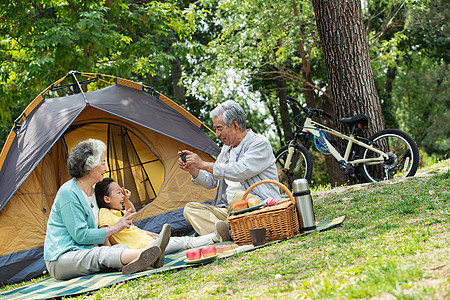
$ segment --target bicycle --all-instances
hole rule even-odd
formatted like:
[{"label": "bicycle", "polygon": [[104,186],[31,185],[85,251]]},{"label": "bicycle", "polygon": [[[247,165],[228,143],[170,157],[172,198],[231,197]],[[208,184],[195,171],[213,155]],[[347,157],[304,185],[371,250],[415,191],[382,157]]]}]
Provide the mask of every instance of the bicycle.
[{"label": "bicycle", "polygon": [[[287,97],[287,104],[296,103],[307,116],[302,126],[299,122],[300,113],[294,118],[297,129],[292,140],[275,153],[277,168],[280,182],[286,186],[292,188],[292,183],[295,179],[304,178],[311,182],[313,167],[312,157],[306,146],[309,139],[308,134],[313,135],[314,143],[317,149],[323,153],[332,155],[337,161],[339,172],[346,175],[356,176],[358,170],[363,179],[367,182],[375,182],[404,177],[414,176],[417,170],[419,162],[419,153],[417,145],[409,135],[399,129],[384,129],[367,138],[360,136],[369,121],[368,117],[362,113],[351,117],[343,118],[339,121],[352,127],[350,135],[344,134],[312,120],[312,117],[317,116],[321,122],[323,116],[332,119],[331,115],[320,109],[310,108],[303,106],[295,99]],[[343,141],[340,146],[344,151],[340,151],[336,140],[328,138],[328,133],[339,138]]]}]

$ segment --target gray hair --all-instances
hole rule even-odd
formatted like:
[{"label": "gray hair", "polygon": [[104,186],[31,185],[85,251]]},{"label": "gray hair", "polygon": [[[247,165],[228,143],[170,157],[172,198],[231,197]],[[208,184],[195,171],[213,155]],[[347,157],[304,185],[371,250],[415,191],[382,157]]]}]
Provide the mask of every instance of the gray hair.
[{"label": "gray hair", "polygon": [[210,113],[210,117],[213,119],[221,115],[225,124],[229,127],[231,127],[233,121],[237,121],[238,125],[241,130],[246,130],[246,114],[242,107],[239,104],[232,100],[227,100],[219,105],[214,109]]},{"label": "gray hair", "polygon": [[72,149],[67,162],[68,171],[70,175],[75,178],[80,178],[90,173],[92,169],[100,164],[101,155],[106,151],[106,145],[102,141],[94,139],[89,139],[79,143]]}]

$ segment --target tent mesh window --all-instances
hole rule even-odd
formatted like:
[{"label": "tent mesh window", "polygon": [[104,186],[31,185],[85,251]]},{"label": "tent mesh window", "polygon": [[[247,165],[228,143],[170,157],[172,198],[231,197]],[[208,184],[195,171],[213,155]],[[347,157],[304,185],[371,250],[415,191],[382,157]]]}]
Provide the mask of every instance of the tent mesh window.
[{"label": "tent mesh window", "polygon": [[142,162],[133,144],[128,132],[124,127],[110,124],[108,127],[108,135],[107,160],[111,178],[115,179],[120,186],[124,186],[131,191],[131,200],[137,211],[146,205],[152,202],[156,197],[156,192],[144,165],[152,162]]}]

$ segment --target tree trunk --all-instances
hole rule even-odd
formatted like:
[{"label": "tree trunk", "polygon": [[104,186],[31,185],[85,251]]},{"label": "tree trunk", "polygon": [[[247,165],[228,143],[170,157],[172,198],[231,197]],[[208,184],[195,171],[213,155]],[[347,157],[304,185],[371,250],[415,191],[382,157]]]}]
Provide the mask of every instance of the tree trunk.
[{"label": "tree trunk", "polygon": [[[369,119],[369,124],[364,135],[369,136],[385,127],[378,94],[376,90],[368,50],[368,43],[364,28],[360,0],[312,0],[315,14],[316,23],[324,55],[327,72],[327,76],[330,88],[337,130],[349,134],[351,129],[338,121],[342,118],[362,113],[367,115]],[[347,177],[334,172],[329,174],[331,185],[337,185],[346,183]]]},{"label": "tree trunk", "polygon": [[185,105],[186,97],[186,89],[180,82],[182,75],[182,71],[181,64],[180,60],[176,59],[178,60],[172,61],[172,66],[171,75],[173,90],[174,100],[178,101],[177,102]]},{"label": "tree trunk", "polygon": [[387,128],[399,128],[395,118],[394,109],[393,111],[392,95],[394,80],[395,82],[397,68],[395,67],[388,66],[386,73],[386,77],[384,93],[382,92],[380,96],[382,108],[384,112],[383,114],[385,122]]},{"label": "tree trunk", "polygon": [[292,126],[289,114],[288,105],[287,107],[286,98],[287,94],[286,87],[286,83],[284,79],[280,79],[282,80],[277,81],[278,86],[277,93],[277,97],[279,101],[280,110],[281,124],[283,129],[285,141],[284,142],[291,140],[293,137]]},{"label": "tree trunk", "polygon": [[[329,181],[331,186],[334,187],[345,184],[347,181],[347,177],[339,172],[337,166],[337,162],[335,158],[331,155],[325,155],[325,159],[326,165]],[[320,99],[321,101],[322,109],[326,112],[330,113],[334,111],[333,104],[330,98],[325,96],[326,95],[321,95]],[[330,128],[336,129],[336,125],[334,120],[327,118],[323,118],[322,123],[326,126]],[[330,136],[331,139],[336,139],[334,136]]]},{"label": "tree trunk", "polygon": [[[312,77],[311,68],[311,55],[307,56],[307,51],[305,50],[303,33],[301,31],[299,34],[298,51],[299,51],[302,63],[302,78],[313,85]],[[315,94],[313,89],[309,86],[303,83],[303,92],[305,99],[306,105],[309,107],[315,108],[317,107]],[[298,20],[299,15],[299,11],[296,3],[294,1],[293,6],[293,14],[297,20],[297,24],[300,28],[300,24]]]},{"label": "tree trunk", "polygon": [[[314,92],[312,88],[304,84],[303,85],[303,91],[306,103],[307,106],[316,108],[317,107],[316,98]],[[303,66],[302,69],[302,77],[307,81],[311,83],[312,83],[312,75],[310,67],[310,61],[308,60],[305,62],[302,61]]]},{"label": "tree trunk", "polygon": [[[274,121],[274,125],[280,142],[281,147],[285,143],[283,139],[283,133],[281,130],[281,125],[279,121],[277,115],[279,114],[275,111],[277,111],[277,107],[270,102],[271,101],[266,99],[266,107],[268,108],[269,112],[272,117]],[[274,152],[278,151],[274,149],[275,150]]]},{"label": "tree trunk", "polygon": [[395,67],[388,66],[388,68],[386,74],[385,90],[386,94],[386,98],[389,100],[393,99],[392,98],[393,85],[396,75],[397,68]]},{"label": "tree trunk", "polygon": [[[364,28],[360,0],[312,0],[316,22],[322,46],[330,89],[334,106],[334,114],[337,120],[360,113],[366,114],[369,118],[368,130],[366,135],[370,135],[384,128],[384,123],[379,98],[375,86],[368,50],[368,43]],[[349,133],[351,129],[337,121],[337,127],[339,131]]]}]

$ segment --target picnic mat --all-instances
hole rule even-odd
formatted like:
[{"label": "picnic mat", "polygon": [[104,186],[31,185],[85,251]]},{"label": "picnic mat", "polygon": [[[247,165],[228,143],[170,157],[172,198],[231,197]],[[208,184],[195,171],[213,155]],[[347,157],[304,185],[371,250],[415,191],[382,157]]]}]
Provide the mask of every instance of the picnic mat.
[{"label": "picnic mat", "polygon": [[[0,299],[16,300],[23,299],[46,299],[71,296],[89,292],[121,282],[149,275],[154,273],[200,265],[211,261],[194,264],[185,262],[186,256],[185,251],[175,253],[166,255],[164,267],[157,269],[150,268],[144,271],[129,275],[124,275],[120,272],[116,272],[100,273],[79,277],[64,281],[56,280],[50,277],[39,282],[31,284],[14,289],[0,292]],[[236,248],[219,254],[218,259],[228,257],[238,253],[251,251],[257,248],[264,247],[281,241],[276,241],[260,246],[246,245],[240,246]],[[346,216],[345,215],[328,221],[316,222],[317,229],[314,231],[322,231],[327,230],[339,225],[344,221]],[[224,244],[232,244],[232,242],[221,243]]]}]

